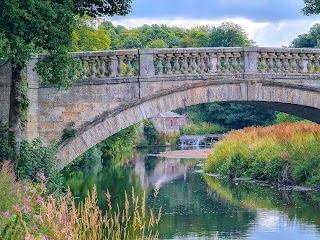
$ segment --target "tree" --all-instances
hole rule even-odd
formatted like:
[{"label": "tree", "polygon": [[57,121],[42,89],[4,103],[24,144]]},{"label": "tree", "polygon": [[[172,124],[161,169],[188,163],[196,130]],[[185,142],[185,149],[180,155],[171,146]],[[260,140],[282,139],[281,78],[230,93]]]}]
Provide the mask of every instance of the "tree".
[{"label": "tree", "polygon": [[275,120],[276,116],[276,112],[275,111],[259,108],[252,106],[243,105],[231,103],[207,103],[186,108],[185,111],[186,115],[188,115],[193,122],[198,123],[205,122],[209,123],[213,123],[221,125],[229,129],[239,129],[250,126],[259,126],[266,125],[271,123]]},{"label": "tree", "polygon": [[305,4],[305,6],[302,10],[302,12],[306,15],[319,14],[320,12],[320,1],[318,0],[304,0]]},{"label": "tree", "polygon": [[71,51],[90,51],[105,50],[110,49],[110,46],[111,40],[108,34],[108,32],[103,26],[99,26],[98,29],[93,29],[95,28],[85,25],[80,25],[80,26],[76,28],[73,32],[73,45],[71,49]]},{"label": "tree", "polygon": [[167,43],[164,40],[160,39],[156,39],[154,40],[145,47],[150,48],[167,48],[169,47]]},{"label": "tree", "polygon": [[76,66],[75,60],[67,53],[71,46],[72,42],[72,34],[77,14],[87,14],[91,16],[111,15],[115,14],[124,15],[130,11],[131,0],[56,0],[0,0],[0,50],[6,50],[0,53],[0,59],[11,59],[13,66],[10,99],[10,114],[9,119],[10,143],[15,137],[17,141],[15,147],[16,157],[19,157],[19,152],[23,120],[23,116],[26,111],[28,103],[26,96],[23,90],[22,72],[25,67],[27,62],[34,53],[41,52],[47,53],[47,58],[39,62],[37,68],[42,77],[56,86],[60,88],[66,88],[72,85],[77,78]]},{"label": "tree", "polygon": [[317,23],[312,26],[307,34],[304,34],[300,35],[295,39],[291,42],[290,47],[301,48],[319,48],[320,46],[320,24]]},{"label": "tree", "polygon": [[240,25],[230,22],[222,22],[221,26],[213,28],[209,35],[209,45],[212,47],[233,47],[248,46],[252,45],[252,43],[248,38],[246,33]]}]

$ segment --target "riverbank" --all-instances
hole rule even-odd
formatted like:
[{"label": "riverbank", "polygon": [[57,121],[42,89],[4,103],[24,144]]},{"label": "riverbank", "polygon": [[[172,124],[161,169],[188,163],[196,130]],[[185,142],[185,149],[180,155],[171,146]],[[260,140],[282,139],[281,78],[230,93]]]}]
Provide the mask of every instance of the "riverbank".
[{"label": "riverbank", "polygon": [[154,154],[148,154],[148,156],[153,156],[171,158],[198,158],[207,159],[209,155],[212,151],[214,149],[210,148],[205,148],[201,149],[183,150],[178,150],[172,151],[162,152]]}]

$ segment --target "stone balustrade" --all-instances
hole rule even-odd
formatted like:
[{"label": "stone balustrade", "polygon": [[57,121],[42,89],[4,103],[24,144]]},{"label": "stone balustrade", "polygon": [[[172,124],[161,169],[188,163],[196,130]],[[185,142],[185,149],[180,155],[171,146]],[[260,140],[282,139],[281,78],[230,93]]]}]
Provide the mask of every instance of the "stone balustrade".
[{"label": "stone balustrade", "polygon": [[278,49],[268,48],[258,48],[258,61],[259,65],[258,70],[261,73],[301,73],[318,74],[319,72],[320,51],[317,49],[298,49],[282,48]]},{"label": "stone balustrade", "polygon": [[80,80],[93,79],[116,79],[146,77],[155,77],[177,75],[191,75],[214,74],[221,75],[245,73],[252,74],[280,74],[284,75],[293,74],[307,74],[312,75],[319,74],[320,66],[320,50],[316,49],[276,48],[252,47],[236,47],[232,48],[188,48],[166,49],[117,50],[90,52],[78,52],[71,54],[80,61],[82,73]]},{"label": "stone balustrade", "polygon": [[114,77],[133,76],[137,76],[139,71],[139,64],[137,64],[139,60],[138,50],[118,50],[114,51],[109,51],[87,52],[81,52],[73,53],[74,57],[79,59],[81,63],[81,68],[82,72],[81,79],[92,78],[103,78]]}]

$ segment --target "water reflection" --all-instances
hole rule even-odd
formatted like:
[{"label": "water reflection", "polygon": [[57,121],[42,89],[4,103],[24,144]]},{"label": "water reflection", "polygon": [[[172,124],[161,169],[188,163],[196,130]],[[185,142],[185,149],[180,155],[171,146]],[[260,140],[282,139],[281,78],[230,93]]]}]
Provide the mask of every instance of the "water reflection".
[{"label": "water reflection", "polygon": [[[119,160],[115,156],[111,159],[104,159],[98,167],[85,165],[86,169],[75,169],[66,175],[65,185],[70,185],[72,192],[81,199],[86,195],[88,189],[92,188],[93,184],[97,185],[100,206],[105,209],[105,193],[107,188],[117,203],[121,203],[124,190],[131,192],[131,186],[135,187],[136,192],[141,194],[145,190],[148,197],[147,205],[157,209],[163,207],[163,214],[159,230],[161,239],[212,239],[217,230],[221,239],[319,239],[320,216],[317,212],[320,206],[320,194],[309,192],[305,193],[282,191],[248,183],[234,184],[194,172],[200,160],[194,159],[168,159],[148,156],[144,153],[135,152]],[[154,202],[152,190],[157,183],[161,185],[159,194]],[[127,162],[123,165],[118,163]]]}]

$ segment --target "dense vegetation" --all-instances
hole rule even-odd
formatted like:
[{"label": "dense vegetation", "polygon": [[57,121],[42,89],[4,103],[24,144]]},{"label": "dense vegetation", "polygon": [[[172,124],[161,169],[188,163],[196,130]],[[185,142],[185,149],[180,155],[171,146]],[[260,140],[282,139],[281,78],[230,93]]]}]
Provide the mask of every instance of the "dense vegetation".
[{"label": "dense vegetation", "polygon": [[224,139],[217,143],[205,166],[205,172],[213,172],[229,176],[230,178],[239,177],[249,177],[260,180],[265,180],[287,184],[308,184],[313,186],[320,187],[320,163],[319,159],[320,153],[320,125],[312,123],[288,123],[278,124],[273,126],[257,128],[256,127],[246,128],[242,130],[232,131],[228,133]]},{"label": "dense vegetation", "polygon": [[[0,174],[0,186],[7,186],[0,193],[0,238],[4,240],[40,239],[143,239],[156,239],[158,235],[157,227],[161,216],[161,207],[157,214],[151,209],[146,209],[146,197],[145,193],[141,198],[136,195],[133,188],[129,198],[126,191],[123,211],[118,208],[112,208],[111,196],[107,190],[106,198],[108,209],[104,213],[97,205],[97,194],[95,186],[92,191],[87,193],[87,196],[82,204],[76,205],[75,199],[69,190],[66,195],[55,200],[52,195],[47,195],[45,186],[46,180],[45,176],[41,173],[38,174],[42,182],[36,185],[33,184],[29,181],[17,182],[13,170],[13,166],[8,162],[4,162]],[[156,188],[155,197],[158,191]]]}]

